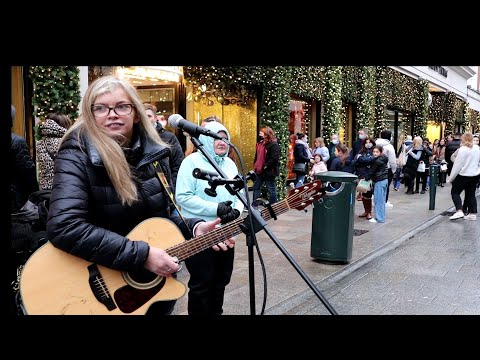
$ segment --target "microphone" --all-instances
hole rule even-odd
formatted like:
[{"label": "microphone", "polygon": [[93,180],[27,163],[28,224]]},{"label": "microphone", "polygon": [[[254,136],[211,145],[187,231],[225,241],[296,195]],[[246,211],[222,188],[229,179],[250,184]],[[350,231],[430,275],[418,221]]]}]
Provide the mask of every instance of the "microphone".
[{"label": "microphone", "polygon": [[198,179],[210,181],[214,179],[219,177],[219,174],[215,172],[211,172],[207,171],[197,168],[195,168],[192,173],[193,176]]},{"label": "microphone", "polygon": [[218,185],[215,180],[219,179],[219,174],[217,173],[207,171],[199,169],[200,168],[195,168],[192,173],[192,174],[195,178],[208,181],[210,188],[205,188],[204,191],[206,194],[212,197],[217,197],[216,188]]},{"label": "microphone", "polygon": [[172,114],[168,119],[169,125],[174,128],[179,128],[191,135],[196,137],[200,135],[204,135],[207,136],[212,137],[219,140],[224,140],[224,138],[216,133],[209,130],[204,127],[199,126],[189,121],[184,119],[181,115],[177,114]]}]

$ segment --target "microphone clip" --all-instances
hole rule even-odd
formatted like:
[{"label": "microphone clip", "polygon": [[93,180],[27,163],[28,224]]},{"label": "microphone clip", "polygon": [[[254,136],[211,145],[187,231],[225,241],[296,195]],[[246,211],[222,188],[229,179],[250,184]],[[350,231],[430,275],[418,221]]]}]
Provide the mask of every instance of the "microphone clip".
[{"label": "microphone clip", "polygon": [[216,189],[217,185],[212,183],[209,181],[210,188],[205,188],[204,191],[206,194],[212,197],[216,197],[217,195]]}]

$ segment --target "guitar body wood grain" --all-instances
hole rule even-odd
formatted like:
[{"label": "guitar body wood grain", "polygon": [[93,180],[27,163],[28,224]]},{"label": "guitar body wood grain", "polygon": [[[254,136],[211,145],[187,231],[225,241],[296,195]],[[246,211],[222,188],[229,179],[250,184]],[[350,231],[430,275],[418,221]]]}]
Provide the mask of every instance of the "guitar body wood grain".
[{"label": "guitar body wood grain", "polygon": [[[116,302],[118,306],[112,310],[108,310],[106,306],[97,300],[90,286],[88,266],[92,263],[58,249],[54,247],[50,242],[40,248],[29,258],[21,274],[20,291],[24,307],[28,315],[62,315],[66,314],[79,315],[89,314],[96,315],[144,315],[153,302],[178,299],[186,293],[186,286],[172,277],[164,278],[159,278],[160,282],[166,280],[163,285],[153,284],[145,289],[137,288],[127,283],[123,272],[114,270],[98,265],[99,271],[110,296],[117,297]],[[167,219],[161,218],[149,218],[138,225],[126,236],[131,240],[144,240],[153,246],[165,249],[185,241],[181,233],[174,223]]]}]

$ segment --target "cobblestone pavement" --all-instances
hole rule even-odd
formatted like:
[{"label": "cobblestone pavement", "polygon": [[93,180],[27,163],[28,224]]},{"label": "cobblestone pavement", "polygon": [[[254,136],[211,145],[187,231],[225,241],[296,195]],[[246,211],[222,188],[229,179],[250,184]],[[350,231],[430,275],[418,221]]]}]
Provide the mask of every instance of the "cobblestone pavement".
[{"label": "cobblestone pavement", "polygon": [[[390,201],[395,205],[387,209],[386,222],[382,224],[369,222],[356,216],[364,211],[361,201],[355,201],[354,229],[357,236],[353,236],[352,259],[346,264],[331,264],[318,262],[309,255],[312,238],[312,206],[307,212],[292,210],[267,223],[269,228],[304,273],[317,287],[322,295],[339,314],[480,314],[480,256],[480,230],[479,221],[458,220],[450,221],[446,215],[448,211],[454,211],[448,183],[445,188],[437,188],[435,210],[429,210],[429,194],[405,195],[403,191],[390,191]],[[265,269],[266,284],[259,259],[255,250],[254,272],[255,280],[255,314],[261,314],[265,286],[267,290],[267,296],[264,313],[268,315],[300,315],[329,314],[326,308],[276,245],[263,230],[256,235]],[[237,238],[234,272],[225,294],[224,315],[248,315],[252,314],[249,277],[250,267],[245,237],[241,235]],[[174,314],[186,315],[187,294],[177,301]],[[188,281],[188,270],[184,267],[177,278],[186,285]]]}]

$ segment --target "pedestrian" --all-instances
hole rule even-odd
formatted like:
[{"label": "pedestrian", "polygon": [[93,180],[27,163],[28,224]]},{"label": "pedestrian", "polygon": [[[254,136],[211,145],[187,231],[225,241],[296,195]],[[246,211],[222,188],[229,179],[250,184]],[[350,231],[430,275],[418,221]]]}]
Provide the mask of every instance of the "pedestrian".
[{"label": "pedestrian", "polygon": [[358,131],[358,137],[355,141],[352,150],[352,158],[355,158],[361,148],[363,140],[367,138],[368,136],[368,130],[365,128],[363,128]]},{"label": "pedestrian", "polygon": [[[373,153],[373,151],[375,144],[374,140],[368,137],[363,139],[359,151],[355,157],[354,162],[355,173],[358,177],[358,180],[365,179],[367,176],[372,175],[372,165],[375,160]],[[364,212],[358,217],[364,217],[368,220],[372,219],[372,190],[368,189],[367,191],[359,194],[364,207]]]},{"label": "pedestrian", "polygon": [[377,145],[373,147],[373,155],[375,159],[371,167],[371,172],[364,178],[367,180],[372,180],[374,189],[374,207],[375,217],[370,219],[369,221],[375,223],[384,223],[386,216],[385,212],[386,194],[388,183],[388,159],[384,152],[384,149],[380,146]]},{"label": "pedestrian", "polygon": [[453,165],[453,160],[454,162],[455,157],[452,158],[452,156],[459,148],[461,144],[461,138],[462,134],[458,132],[456,132],[453,138],[450,134],[447,138],[448,139],[449,138],[453,140],[448,141],[447,139],[447,144],[445,150],[445,159],[447,163],[447,175],[450,176]]},{"label": "pedestrian", "polygon": [[384,152],[388,159],[388,183],[386,193],[386,207],[393,207],[393,204],[389,200],[389,189],[395,173],[397,165],[396,158],[396,152],[391,142],[392,136],[392,132],[386,128],[385,130],[381,131],[380,138],[375,141],[376,145],[382,147]]},{"label": "pedestrian", "polygon": [[308,174],[310,161],[312,158],[312,154],[309,147],[307,143],[307,138],[305,134],[301,133],[297,133],[297,138],[294,149],[294,154],[295,164],[304,164],[304,170],[296,171],[296,178],[295,187],[297,188],[303,185],[305,181],[306,174]]},{"label": "pedestrian", "polygon": [[39,176],[39,186],[40,190],[51,190],[53,182],[54,172],[54,161],[63,136],[73,123],[67,115],[59,112],[57,112],[48,114],[44,121],[40,122],[38,125],[38,131],[42,138],[36,142],[36,148]]},{"label": "pedestrian", "polygon": [[256,145],[256,150],[254,160],[254,171],[256,175],[256,179],[253,186],[253,192],[254,206],[259,205],[254,201],[261,197],[261,189],[264,183],[269,194],[269,201],[271,205],[277,202],[277,194],[275,182],[276,177],[279,175],[279,155],[280,149],[274,131],[269,127],[262,127],[259,132],[259,140]]},{"label": "pedestrian", "polygon": [[[10,182],[10,212],[15,213],[19,211],[27,201],[30,194],[38,190],[39,188],[36,175],[36,166],[31,156],[26,140],[12,131],[11,136],[10,161],[10,167],[12,170],[10,173],[11,184]],[[11,104],[11,128],[13,124],[16,113],[15,107]]]},{"label": "pedestrian", "polygon": [[[11,144],[9,156],[9,162],[6,167],[9,171],[10,177],[10,205],[9,209],[11,214],[19,213],[21,208],[24,206],[28,199],[30,194],[38,190],[39,188],[36,175],[36,167],[29,150],[26,140],[20,136],[11,131]],[[7,277],[10,282],[17,281],[17,268],[24,263],[24,255],[17,253],[16,239],[20,238],[24,239],[27,234],[20,228],[13,226],[13,221],[10,227],[10,243],[8,244],[7,269]],[[15,297],[16,293],[10,285],[7,293],[8,309],[8,313],[16,314],[16,304]],[[13,127],[16,111],[15,107],[11,104],[11,127]]]},{"label": "pedestrian", "polygon": [[339,139],[339,135],[337,134],[332,134],[330,138],[330,142],[327,148],[328,148],[330,157],[329,158],[327,162],[327,166],[328,170],[331,170],[331,165],[335,156],[335,149],[337,145],[341,144],[340,140]]},{"label": "pedestrian", "polygon": [[[188,315],[221,315],[223,311],[224,294],[225,288],[230,281],[233,270],[234,256],[234,240],[213,247],[184,260],[190,275],[188,286]],[[195,152],[185,158],[180,167],[178,177],[175,195],[181,210],[181,214],[186,217],[198,217],[208,221],[215,220],[218,216],[222,219],[220,224],[225,224],[240,216],[243,210],[244,205],[237,196],[230,193],[224,185],[216,188],[214,197],[208,191],[210,185],[207,180],[194,178],[192,174],[195,168],[210,172],[217,172],[202,152]],[[210,155],[218,166],[225,174],[228,179],[234,179],[238,174],[238,170],[236,165],[228,156],[229,147],[226,142],[204,135],[200,135],[199,140],[203,145],[205,152]],[[205,128],[222,136],[229,140],[230,135],[227,129],[221,123],[213,121],[206,124]],[[243,190],[239,191],[244,194]]]},{"label": "pedestrian", "polygon": [[[477,203],[475,195],[476,185],[480,176],[480,150],[479,146],[473,143],[473,135],[470,133],[464,133],[461,137],[461,145],[458,151],[458,154],[453,164],[451,172],[447,182],[452,183],[451,196],[456,209],[455,215],[450,216],[450,220],[462,218],[475,221],[477,218]],[[462,191],[465,191],[465,200],[463,206],[460,195]],[[464,214],[468,211],[468,215]]]},{"label": "pedestrian", "polygon": [[[175,187],[178,171],[182,162],[184,158],[184,154],[181,146],[175,134],[171,132],[165,130],[162,121],[158,120],[156,113],[158,109],[153,105],[145,102],[144,107],[148,118],[157,131],[160,137],[163,141],[171,146],[171,153],[169,157],[169,165],[171,173],[172,184],[171,185],[173,194]],[[159,116],[164,118],[163,114]]]}]

